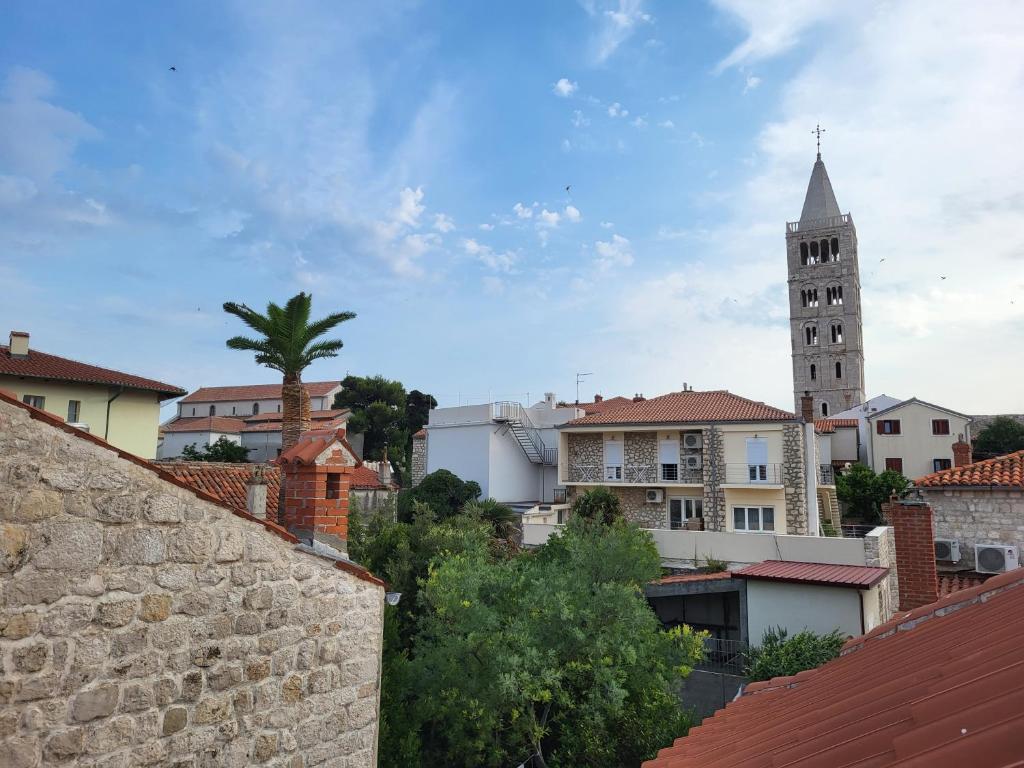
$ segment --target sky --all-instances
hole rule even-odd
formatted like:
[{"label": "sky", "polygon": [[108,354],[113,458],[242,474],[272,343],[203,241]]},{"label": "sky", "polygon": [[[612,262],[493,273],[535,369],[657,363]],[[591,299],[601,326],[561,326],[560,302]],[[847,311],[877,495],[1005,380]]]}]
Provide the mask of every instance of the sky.
[{"label": "sky", "polygon": [[792,409],[792,381],[786,284],[785,222],[798,219],[815,152],[814,126],[823,126],[822,151],[841,209],[854,215],[859,243],[868,395],[914,396],[966,413],[1024,412],[1024,37],[1024,8],[1019,3],[869,2],[723,0],[472,3],[7,2],[0,39],[0,332],[30,331],[34,348],[192,388],[277,381],[277,375],[223,344],[244,328],[220,308],[228,300],[259,308],[309,290],[316,315],[345,309],[358,315],[335,332],[346,343],[340,357],[311,366],[306,381],[379,374],[435,395],[443,406],[502,399],[537,400],[548,390],[569,401],[578,396],[655,395],[683,388],[722,389]]}]

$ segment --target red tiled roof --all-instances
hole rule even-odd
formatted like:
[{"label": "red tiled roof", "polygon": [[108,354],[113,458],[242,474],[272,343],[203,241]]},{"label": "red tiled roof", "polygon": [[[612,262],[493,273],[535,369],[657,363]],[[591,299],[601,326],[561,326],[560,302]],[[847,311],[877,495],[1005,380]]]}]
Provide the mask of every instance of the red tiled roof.
[{"label": "red tiled roof", "polygon": [[30,349],[27,357],[12,357],[8,346],[0,346],[0,375],[6,375],[30,378],[38,378],[117,386],[157,392],[164,399],[184,394],[185,390],[179,387],[154,380],[88,364]]},{"label": "red tiled roof", "polygon": [[599,402],[579,403],[574,406],[581,409],[583,409],[586,415],[601,413],[621,407],[632,404],[633,402],[632,398],[619,396],[604,399]]},{"label": "red tiled roof", "polygon": [[819,419],[814,422],[816,431],[823,434],[833,433],[836,428],[857,428],[859,425],[858,419],[852,418],[833,418],[831,419]]},{"label": "red tiled roof", "polygon": [[952,486],[1024,488],[1024,450],[982,461],[959,467],[955,467],[930,474],[915,480],[915,485],[922,487],[947,487]]},{"label": "red tiled roof", "polygon": [[[256,465],[252,464],[191,461],[160,462],[160,467],[191,486],[214,496],[235,509],[243,511],[247,510],[247,485]],[[280,469],[274,466],[264,465],[264,477],[267,484],[267,517],[276,520],[278,510],[280,483]]]},{"label": "red tiled roof", "polygon": [[[189,394],[179,402],[184,403],[281,399],[282,384],[266,384],[264,385],[252,385],[209,387],[203,387]],[[304,382],[304,387],[310,396],[325,396],[334,389],[340,386],[339,381],[328,381],[324,382]]]},{"label": "red tiled roof", "polygon": [[[247,423],[251,423],[267,421],[275,421],[280,422],[283,418],[283,413],[279,412],[268,412],[240,417]],[[350,409],[346,408],[340,409],[312,410],[310,415],[313,420],[331,419],[346,414],[350,413]]]},{"label": "red tiled roof", "polygon": [[161,427],[161,431],[165,433],[172,432],[213,432],[238,433],[242,431],[245,423],[242,419],[230,417],[214,416],[206,416],[202,417],[186,417],[180,418]]},{"label": "red tiled roof", "polygon": [[943,597],[961,590],[973,588],[985,583],[989,577],[985,575],[976,573],[971,573],[967,574],[947,574],[949,575],[938,574],[939,597]]},{"label": "red tiled roof", "polygon": [[637,402],[607,411],[589,415],[568,422],[566,426],[580,426],[614,424],[639,424],[786,421],[796,420],[796,416],[792,413],[724,391],[681,391]]},{"label": "red tiled roof", "polygon": [[732,574],[728,571],[722,571],[713,573],[691,573],[671,575],[663,577],[653,583],[661,585],[728,579],[732,578]]},{"label": "red tiled roof", "polygon": [[847,587],[868,588],[882,580],[889,572],[889,568],[877,567],[768,560],[733,572],[734,576],[741,578]]},{"label": "red tiled roof", "polygon": [[355,458],[356,454],[345,438],[345,430],[340,428],[325,428],[312,430],[302,433],[298,442],[293,446],[278,456],[274,463],[282,466],[286,464],[312,464],[320,454],[329,446],[335,443],[342,445]]},{"label": "red tiled roof", "polygon": [[996,576],[981,586],[957,592],[932,604],[900,615],[869,633],[845,643],[841,656],[817,669],[748,685],[744,694],[642,765],[646,768],[872,768],[898,765],[907,768],[1009,768],[1024,763],[1024,653],[1019,628],[1024,620],[1024,568]]},{"label": "red tiled roof", "polygon": [[[245,417],[242,432],[274,432],[282,430],[282,421],[281,414],[269,414],[266,418],[262,415],[251,417]],[[337,409],[333,410],[312,411],[310,415],[313,422],[320,422],[319,427],[323,428],[328,421],[333,424],[342,425],[346,421],[343,417],[351,412],[347,409]]]},{"label": "red tiled roof", "polygon": [[411,436],[415,439],[426,438],[427,434],[427,430],[424,428],[422,428],[415,433]]}]

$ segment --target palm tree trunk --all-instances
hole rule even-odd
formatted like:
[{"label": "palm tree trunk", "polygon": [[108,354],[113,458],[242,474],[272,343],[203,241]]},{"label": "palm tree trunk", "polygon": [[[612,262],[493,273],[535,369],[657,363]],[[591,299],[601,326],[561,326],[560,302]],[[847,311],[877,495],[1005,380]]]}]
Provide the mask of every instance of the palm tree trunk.
[{"label": "palm tree trunk", "polygon": [[309,396],[302,385],[300,377],[294,374],[285,375],[282,388],[283,413],[282,420],[282,450],[284,451],[295,445],[303,432],[309,431],[311,427],[310,400]]}]

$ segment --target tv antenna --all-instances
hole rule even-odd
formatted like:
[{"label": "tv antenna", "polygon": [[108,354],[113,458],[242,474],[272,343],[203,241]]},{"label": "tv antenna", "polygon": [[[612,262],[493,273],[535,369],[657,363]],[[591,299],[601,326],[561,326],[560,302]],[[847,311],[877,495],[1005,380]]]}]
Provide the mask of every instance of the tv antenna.
[{"label": "tv antenna", "polygon": [[586,377],[594,374],[591,372],[576,372],[576,403],[579,403],[579,389],[581,381]]}]

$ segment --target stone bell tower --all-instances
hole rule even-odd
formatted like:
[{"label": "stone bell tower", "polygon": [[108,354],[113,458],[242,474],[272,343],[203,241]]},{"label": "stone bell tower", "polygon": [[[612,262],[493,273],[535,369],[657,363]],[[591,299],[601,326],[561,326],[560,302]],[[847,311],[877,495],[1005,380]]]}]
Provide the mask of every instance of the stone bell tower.
[{"label": "stone bell tower", "polygon": [[786,224],[786,236],[795,412],[800,413],[801,399],[805,391],[813,397],[815,418],[827,417],[864,402],[864,363],[860,287],[856,229],[851,215],[841,213],[821,156],[819,149],[811,174],[800,219]]}]

